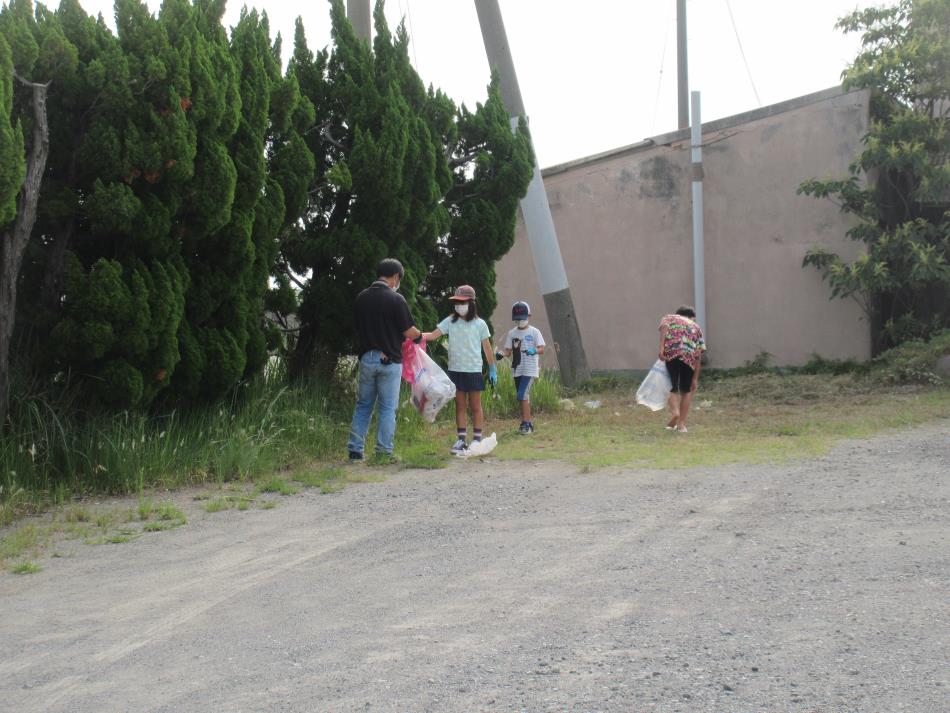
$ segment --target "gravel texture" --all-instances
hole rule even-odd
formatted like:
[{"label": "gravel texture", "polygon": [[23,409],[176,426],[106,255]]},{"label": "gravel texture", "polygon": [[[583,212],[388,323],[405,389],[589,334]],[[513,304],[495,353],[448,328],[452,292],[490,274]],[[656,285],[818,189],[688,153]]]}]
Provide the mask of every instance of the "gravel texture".
[{"label": "gravel texture", "polygon": [[43,560],[44,571],[27,577],[0,572],[0,711],[131,711],[914,711],[950,711],[950,425],[945,421],[925,428],[842,444],[825,458],[788,465],[665,471],[616,470],[583,474],[564,464],[454,463],[446,471],[394,473],[385,483],[356,485],[329,497],[310,492],[282,499],[277,509],[205,513],[192,503],[188,526],[119,545],[79,546],[65,558]]}]

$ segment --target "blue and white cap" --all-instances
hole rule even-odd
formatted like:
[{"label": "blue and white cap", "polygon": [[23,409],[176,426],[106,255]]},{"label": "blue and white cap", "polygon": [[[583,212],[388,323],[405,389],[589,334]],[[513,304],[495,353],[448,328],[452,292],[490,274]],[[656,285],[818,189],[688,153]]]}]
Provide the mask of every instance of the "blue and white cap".
[{"label": "blue and white cap", "polygon": [[517,322],[527,320],[530,315],[530,308],[527,302],[519,301],[512,306],[512,321]]}]

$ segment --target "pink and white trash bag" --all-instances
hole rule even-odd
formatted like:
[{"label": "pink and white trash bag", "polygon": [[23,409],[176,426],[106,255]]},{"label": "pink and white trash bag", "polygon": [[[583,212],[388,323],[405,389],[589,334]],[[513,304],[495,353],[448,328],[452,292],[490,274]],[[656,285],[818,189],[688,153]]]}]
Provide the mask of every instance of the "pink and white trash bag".
[{"label": "pink and white trash bag", "polygon": [[455,397],[456,387],[447,375],[425,351],[424,342],[419,345],[407,339],[402,345],[402,378],[411,385],[411,400],[413,405],[427,422],[433,422],[441,408]]}]

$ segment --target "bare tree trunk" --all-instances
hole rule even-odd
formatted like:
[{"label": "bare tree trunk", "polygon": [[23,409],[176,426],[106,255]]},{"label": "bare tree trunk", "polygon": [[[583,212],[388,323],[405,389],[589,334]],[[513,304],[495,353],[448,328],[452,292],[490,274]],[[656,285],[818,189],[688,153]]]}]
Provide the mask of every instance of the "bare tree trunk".
[{"label": "bare tree trunk", "polygon": [[32,143],[25,180],[19,198],[17,213],[12,232],[7,232],[0,236],[0,427],[4,423],[9,409],[10,365],[10,349],[15,317],[18,277],[24,254],[36,220],[39,195],[49,151],[49,132],[46,109],[46,101],[49,84],[36,84],[17,77],[20,82],[32,88],[34,120]]}]

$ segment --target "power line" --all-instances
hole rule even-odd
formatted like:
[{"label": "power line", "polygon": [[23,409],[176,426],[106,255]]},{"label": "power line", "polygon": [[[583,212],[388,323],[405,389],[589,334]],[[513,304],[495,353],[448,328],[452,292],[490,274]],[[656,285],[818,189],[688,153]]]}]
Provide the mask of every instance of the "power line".
[{"label": "power line", "polygon": [[418,73],[420,69],[416,52],[415,39],[415,35],[412,21],[411,8],[411,0],[406,0],[406,13],[408,17],[409,23],[410,39],[412,48],[414,65]]},{"label": "power line", "polygon": [[671,24],[676,22],[675,17],[673,20],[667,24],[662,53],[655,103],[653,122],[651,130],[651,134],[656,132],[656,124],[661,93],[666,54],[667,50]]},{"label": "power line", "polygon": [[745,68],[756,99],[760,108],[762,104],[748,63],[744,51],[731,7],[730,0],[725,0],[725,2],[730,19]]}]

